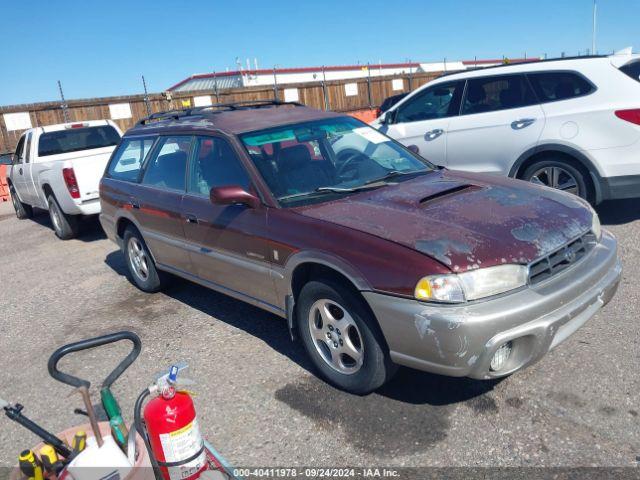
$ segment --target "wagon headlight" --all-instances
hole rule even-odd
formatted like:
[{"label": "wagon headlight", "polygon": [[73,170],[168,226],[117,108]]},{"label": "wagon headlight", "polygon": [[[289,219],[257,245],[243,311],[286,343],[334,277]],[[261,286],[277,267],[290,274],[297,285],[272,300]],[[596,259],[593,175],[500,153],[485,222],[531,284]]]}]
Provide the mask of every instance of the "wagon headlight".
[{"label": "wagon headlight", "polygon": [[473,270],[458,274],[435,275],[424,277],[417,284],[415,290],[415,296],[418,300],[437,301],[451,303],[460,303],[466,301],[479,299],[495,295],[519,288],[526,285],[528,277],[528,267],[520,265],[509,264]]}]

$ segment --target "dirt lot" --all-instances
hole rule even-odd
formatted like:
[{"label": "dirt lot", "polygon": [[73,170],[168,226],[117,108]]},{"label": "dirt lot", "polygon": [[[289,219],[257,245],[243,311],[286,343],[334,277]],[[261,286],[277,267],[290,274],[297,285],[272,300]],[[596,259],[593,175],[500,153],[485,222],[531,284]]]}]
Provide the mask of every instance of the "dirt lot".
[{"label": "dirt lot", "polygon": [[[361,398],[337,391],[315,378],[300,346],[290,342],[283,320],[242,303],[181,280],[164,293],[149,296],[137,290],[124,277],[124,263],[116,246],[105,239],[97,222],[87,225],[81,239],[61,243],[51,231],[47,215],[18,222],[9,203],[0,204],[0,236],[2,243],[0,270],[0,350],[4,362],[0,379],[0,397],[26,405],[26,413],[54,432],[83,420],[71,412],[82,404],[79,395],[67,398],[71,389],[50,379],[46,370],[47,356],[63,343],[122,329],[133,329],[143,339],[143,354],[114,388],[129,421],[135,398],[158,370],[180,359],[192,364],[188,375],[198,381],[196,402],[203,432],[231,463],[240,466],[488,466],[634,466],[640,459],[640,407],[639,340],[640,294],[635,273],[640,271],[640,201],[610,203],[599,209],[603,222],[618,236],[625,271],[622,285],[616,298],[589,323],[537,365],[497,383],[453,379],[402,369],[396,379],[377,393]],[[65,362],[62,367],[98,383],[126,348],[112,347]],[[19,451],[36,443],[35,437],[6,419],[0,419],[0,465],[14,464]]]}]

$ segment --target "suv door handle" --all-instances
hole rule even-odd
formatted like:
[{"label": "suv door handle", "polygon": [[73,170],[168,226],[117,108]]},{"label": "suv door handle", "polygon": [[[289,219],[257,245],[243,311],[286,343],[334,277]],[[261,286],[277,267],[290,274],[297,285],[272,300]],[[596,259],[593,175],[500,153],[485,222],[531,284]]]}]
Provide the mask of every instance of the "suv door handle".
[{"label": "suv door handle", "polygon": [[535,122],[537,120],[534,118],[523,118],[525,119],[520,119],[516,120],[511,123],[511,128],[515,130],[520,130],[525,128],[529,126]]},{"label": "suv door handle", "polygon": [[133,209],[139,209],[140,207],[140,205],[137,199],[130,199],[128,203]]},{"label": "suv door handle", "polygon": [[444,130],[440,129],[435,129],[425,133],[424,138],[427,141],[433,141],[444,133]]},{"label": "suv door handle", "polygon": [[199,223],[198,219],[195,215],[191,214],[185,214],[186,223],[197,224]]}]

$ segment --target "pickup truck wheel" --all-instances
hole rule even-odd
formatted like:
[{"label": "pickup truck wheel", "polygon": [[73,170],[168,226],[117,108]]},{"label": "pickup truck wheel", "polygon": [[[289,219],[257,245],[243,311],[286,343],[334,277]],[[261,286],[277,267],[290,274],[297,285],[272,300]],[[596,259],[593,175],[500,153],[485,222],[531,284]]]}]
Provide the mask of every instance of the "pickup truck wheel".
[{"label": "pickup truck wheel", "polygon": [[18,219],[27,219],[33,217],[33,210],[31,206],[20,202],[16,192],[14,186],[10,184],[9,186],[10,194],[15,211]]},{"label": "pickup truck wheel", "polygon": [[392,377],[397,368],[391,361],[385,347],[385,342],[373,316],[363,303],[364,301],[348,288],[324,280],[308,282],[301,291],[297,303],[297,314],[298,330],[306,350],[313,363],[323,378],[335,386],[351,393],[362,395],[370,393],[381,386]]},{"label": "pickup truck wheel", "polygon": [[60,207],[57,201],[53,195],[49,195],[47,199],[48,203],[49,213],[52,225],[55,233],[57,237],[63,240],[68,240],[77,237],[79,229],[79,227],[77,216],[65,214]]},{"label": "pickup truck wheel", "polygon": [[130,280],[140,289],[145,292],[152,293],[158,292],[162,288],[163,284],[161,276],[156,267],[152,257],[140,233],[132,227],[128,227],[125,231],[123,239],[123,245],[125,258]]}]

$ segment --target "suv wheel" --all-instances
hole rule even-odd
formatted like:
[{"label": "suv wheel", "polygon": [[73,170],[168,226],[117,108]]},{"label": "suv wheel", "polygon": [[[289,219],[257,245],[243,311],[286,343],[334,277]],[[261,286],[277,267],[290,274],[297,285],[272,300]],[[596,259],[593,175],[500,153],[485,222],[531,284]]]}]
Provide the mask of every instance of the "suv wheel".
[{"label": "suv wheel", "polygon": [[526,169],[521,179],[535,183],[558,189],[581,197],[585,199],[590,200],[592,188],[591,181],[587,172],[582,168],[567,160],[560,159],[547,158],[535,162]]},{"label": "suv wheel", "polygon": [[79,228],[77,216],[65,214],[60,207],[57,201],[53,195],[49,195],[47,199],[50,218],[55,233],[57,237],[63,240],[73,239],[77,236]]},{"label": "suv wheel", "polygon": [[27,219],[33,217],[33,210],[31,206],[23,203],[20,201],[15,190],[14,186],[10,183],[9,188],[10,194],[15,211],[17,219]]},{"label": "suv wheel", "polygon": [[163,284],[161,276],[156,267],[152,257],[141,235],[138,230],[132,227],[128,227],[125,231],[123,239],[123,245],[126,264],[131,282],[144,292],[153,293],[157,292],[162,289]]},{"label": "suv wheel", "polygon": [[304,346],[314,365],[323,377],[330,383],[343,390],[360,395],[367,394],[378,388],[391,378],[397,368],[389,358],[382,335],[373,316],[363,304],[362,300],[348,288],[325,280],[308,282],[300,293],[297,304],[297,324]]}]

